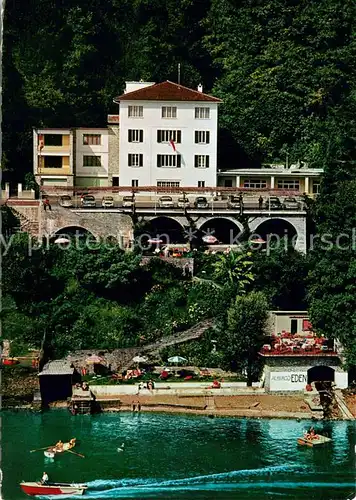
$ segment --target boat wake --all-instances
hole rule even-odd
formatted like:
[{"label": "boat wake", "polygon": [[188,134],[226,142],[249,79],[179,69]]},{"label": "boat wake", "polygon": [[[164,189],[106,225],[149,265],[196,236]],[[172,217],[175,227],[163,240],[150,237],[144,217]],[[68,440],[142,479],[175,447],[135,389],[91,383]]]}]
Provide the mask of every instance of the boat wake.
[{"label": "boat wake", "polygon": [[[111,480],[95,480],[87,483],[88,489],[85,494],[85,498],[102,500],[106,499],[137,498],[154,498],[161,493],[176,493],[190,491],[228,491],[252,489],[272,489],[281,491],[297,487],[304,488],[342,488],[353,487],[354,483],[347,484],[341,483],[302,481],[295,482],[276,480],[278,474],[291,472],[309,477],[308,466],[289,465],[265,467],[257,469],[249,469],[170,480],[152,478]],[[69,497],[61,495],[54,498],[60,499]],[[70,498],[77,499],[84,497],[75,495]],[[51,498],[46,495],[46,499]]]}]

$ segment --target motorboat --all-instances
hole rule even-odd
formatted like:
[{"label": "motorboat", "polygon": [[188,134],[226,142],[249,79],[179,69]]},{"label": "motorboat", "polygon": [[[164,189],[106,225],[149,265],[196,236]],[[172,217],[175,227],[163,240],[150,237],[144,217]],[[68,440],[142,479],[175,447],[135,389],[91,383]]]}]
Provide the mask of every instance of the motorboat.
[{"label": "motorboat", "polygon": [[83,484],[71,483],[56,483],[52,482],[44,484],[40,482],[21,482],[20,484],[22,491],[26,494],[30,496],[57,495],[83,495],[87,489],[87,485]]}]

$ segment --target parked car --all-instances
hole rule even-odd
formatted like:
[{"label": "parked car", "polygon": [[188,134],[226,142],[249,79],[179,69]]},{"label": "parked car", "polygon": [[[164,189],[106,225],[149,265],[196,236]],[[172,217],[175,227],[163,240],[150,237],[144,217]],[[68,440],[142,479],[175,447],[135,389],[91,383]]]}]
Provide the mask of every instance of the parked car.
[{"label": "parked car", "polygon": [[283,207],[286,209],[292,209],[297,210],[300,208],[300,204],[295,197],[286,197],[283,202]]},{"label": "parked car", "polygon": [[59,200],[59,205],[63,207],[68,208],[73,207],[73,204],[71,196],[67,195],[63,195],[65,196],[61,196]]},{"label": "parked car", "polygon": [[85,195],[82,200],[81,202],[81,206],[84,207],[96,207],[96,201],[94,196],[92,195]]},{"label": "parked car", "polygon": [[163,196],[159,198],[158,203],[159,207],[162,208],[172,208],[174,207],[174,203],[172,197],[168,196]]},{"label": "parked car", "polygon": [[111,196],[104,196],[102,199],[102,207],[105,208],[114,207],[114,198]]},{"label": "parked car", "polygon": [[240,198],[239,196],[231,195],[228,199],[227,204],[228,208],[233,209],[239,209],[240,207]]},{"label": "parked car", "polygon": [[124,196],[123,198],[123,202],[122,204],[123,208],[132,208],[134,203],[135,197],[131,195],[132,196]]},{"label": "parked car", "polygon": [[188,198],[183,198],[183,197],[178,199],[178,207],[181,208],[188,208],[190,207],[190,203]]},{"label": "parked car", "polygon": [[195,208],[207,208],[208,206],[208,202],[206,198],[206,197],[201,196],[196,198],[194,204]]},{"label": "parked car", "polygon": [[272,196],[268,198],[266,202],[266,209],[282,209],[283,207],[281,202],[279,198],[275,196]]}]

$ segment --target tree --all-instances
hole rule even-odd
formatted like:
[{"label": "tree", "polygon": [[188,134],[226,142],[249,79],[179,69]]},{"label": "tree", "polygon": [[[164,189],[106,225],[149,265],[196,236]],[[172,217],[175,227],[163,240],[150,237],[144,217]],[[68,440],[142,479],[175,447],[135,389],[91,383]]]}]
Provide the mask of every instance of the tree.
[{"label": "tree", "polygon": [[0,207],[0,232],[7,240],[15,230],[17,228],[20,226],[20,222],[10,209],[10,208],[5,205]]},{"label": "tree", "polygon": [[284,248],[272,249],[268,255],[264,252],[254,252],[253,259],[252,272],[255,278],[253,284],[248,288],[256,291],[260,291],[264,293],[269,303],[270,309],[285,310],[302,310],[307,308],[307,278],[309,267],[309,260],[307,256],[289,247],[286,252]]},{"label": "tree", "polygon": [[[355,41],[353,35],[356,3],[339,0],[327,0],[322,3],[309,0],[296,0],[292,2],[273,0],[262,2],[258,0],[242,0],[237,4],[231,0],[212,0],[210,11],[204,23],[206,30],[205,43],[219,73],[214,89],[216,95],[223,100],[220,123],[222,129],[229,131],[242,152],[238,158],[251,164],[257,161],[286,161],[288,155],[289,163],[303,160],[312,165],[324,166],[342,150],[344,139],[350,134],[348,129],[352,123],[355,131],[355,120],[348,108],[355,110],[355,91],[356,74],[354,65]],[[230,164],[232,156],[225,156],[226,166]]]},{"label": "tree", "polygon": [[252,266],[251,253],[230,251],[229,253],[217,254],[217,261],[213,264],[214,270],[212,278],[217,283],[221,285],[225,285],[233,289],[236,294],[244,293],[247,286],[253,281],[254,277],[251,271]]},{"label": "tree", "polygon": [[252,385],[253,380],[259,367],[259,358],[258,353],[264,342],[266,335],[266,326],[268,314],[268,304],[266,298],[262,292],[252,292],[244,296],[238,296],[227,312],[228,320],[228,328],[226,332],[224,346],[226,359],[234,371],[238,368],[246,370],[248,386]]},{"label": "tree", "polygon": [[346,360],[349,365],[356,365],[356,343],[354,334],[356,321],[356,259],[355,255],[356,199],[356,180],[352,179],[353,164],[343,162],[338,170],[326,172],[330,183],[325,186],[317,200],[315,207],[315,213],[318,232],[314,242],[314,247],[311,253],[311,263],[309,275],[308,297],[311,320],[318,334],[322,334],[331,339],[337,339],[343,343],[345,350]]}]

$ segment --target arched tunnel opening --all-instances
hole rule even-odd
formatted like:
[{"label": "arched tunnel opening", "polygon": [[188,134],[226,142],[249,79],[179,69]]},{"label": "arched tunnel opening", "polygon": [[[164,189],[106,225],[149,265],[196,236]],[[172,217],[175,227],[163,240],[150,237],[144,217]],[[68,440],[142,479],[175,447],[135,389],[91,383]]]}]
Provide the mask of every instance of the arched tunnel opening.
[{"label": "arched tunnel opening", "polygon": [[270,242],[270,245],[277,245],[286,243],[295,247],[296,242],[297,238],[297,232],[295,228],[292,224],[285,220],[276,218],[267,220],[258,226],[253,233],[253,235],[260,238],[266,242]]},{"label": "arched tunnel opening", "polygon": [[237,224],[230,220],[225,218],[213,218],[201,225],[200,230],[204,235],[210,235],[215,236],[219,243],[231,245],[236,244],[237,237],[241,236],[242,231],[240,229]]},{"label": "arched tunnel opening", "polygon": [[141,238],[147,242],[150,238],[153,239],[160,239],[165,244],[185,243],[187,241],[184,234],[184,230],[182,226],[175,220],[171,218],[167,217],[158,217],[153,219],[147,224],[145,234]]},{"label": "arched tunnel opening", "polygon": [[60,243],[62,239],[64,244],[64,240],[67,239],[71,241],[76,240],[81,242],[90,241],[96,241],[95,236],[88,230],[82,227],[78,226],[70,226],[59,229],[51,238],[51,243]]}]

